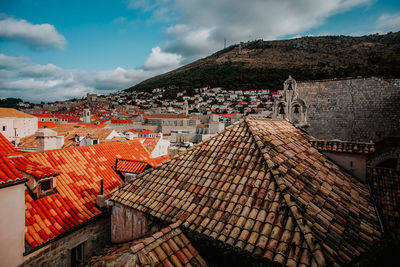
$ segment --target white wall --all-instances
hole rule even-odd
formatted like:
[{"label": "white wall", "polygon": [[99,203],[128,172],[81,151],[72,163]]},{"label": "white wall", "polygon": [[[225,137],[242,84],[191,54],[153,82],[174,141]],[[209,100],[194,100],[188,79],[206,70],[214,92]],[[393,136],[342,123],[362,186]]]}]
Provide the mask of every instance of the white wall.
[{"label": "white wall", "polygon": [[[5,117],[1,117],[0,120],[0,132],[10,141],[15,141],[16,137],[22,138],[23,137],[32,135],[37,131],[38,127],[38,118],[34,117],[19,118]],[[3,131],[3,126],[7,126],[6,127],[5,131]]]},{"label": "white wall", "polygon": [[0,250],[0,267],[10,267],[22,265],[23,260],[25,233],[25,186],[22,182],[22,184],[15,185],[3,188],[0,188],[0,239],[1,243]]},{"label": "white wall", "polygon": [[168,153],[168,149],[170,145],[170,141],[162,138],[161,137],[156,146],[152,152],[151,157],[155,158],[158,157],[169,154]]}]

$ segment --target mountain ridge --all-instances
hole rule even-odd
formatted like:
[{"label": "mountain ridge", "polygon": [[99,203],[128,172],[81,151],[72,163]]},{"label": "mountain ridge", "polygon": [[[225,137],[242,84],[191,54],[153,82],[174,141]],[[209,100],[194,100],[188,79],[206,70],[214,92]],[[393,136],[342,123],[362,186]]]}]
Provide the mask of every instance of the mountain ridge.
[{"label": "mountain ridge", "polygon": [[400,32],[381,35],[376,34],[358,37],[346,36],[328,36],[306,37],[284,40],[265,41],[260,40],[232,45],[213,54],[168,72],[148,79],[125,90],[129,92],[134,90],[145,91],[161,87],[179,90],[183,89],[209,86],[214,87],[223,87],[229,89],[280,89],[282,82],[290,75],[299,80],[314,80],[365,76],[378,76],[388,78],[400,78]]}]

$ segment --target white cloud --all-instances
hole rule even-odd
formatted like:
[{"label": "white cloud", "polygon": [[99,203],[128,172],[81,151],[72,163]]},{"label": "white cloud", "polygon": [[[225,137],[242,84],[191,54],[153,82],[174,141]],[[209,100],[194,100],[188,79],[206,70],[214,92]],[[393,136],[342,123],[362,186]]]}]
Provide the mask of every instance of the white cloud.
[{"label": "white cloud", "polygon": [[158,69],[167,71],[175,68],[179,66],[181,62],[182,58],[182,56],[177,54],[171,53],[162,52],[160,47],[156,47],[152,48],[152,52],[151,53],[146,60],[144,64],[144,68],[150,70]]},{"label": "white cloud", "polygon": [[[64,69],[52,64],[42,65],[33,63],[27,58],[8,56],[0,53],[0,92],[1,98],[12,97],[16,97],[35,102],[63,100],[82,96],[89,92],[95,92],[101,94],[105,94],[124,89],[164,71],[167,65],[159,64],[162,69],[156,68],[155,64],[153,69],[126,69],[119,67],[112,70],[96,71],[88,71]],[[159,51],[162,54],[170,54]]]},{"label": "white cloud", "polygon": [[0,21],[0,38],[3,39],[21,42],[27,45],[32,48],[37,49],[42,49],[46,47],[61,49],[65,48],[66,41],[65,37],[57,32],[56,28],[50,24],[33,24],[25,20],[21,19],[16,19],[8,17],[3,17]]},{"label": "white cloud", "polygon": [[378,19],[376,25],[376,31],[382,33],[386,33],[392,31],[398,31],[400,28],[400,13],[393,13],[391,14],[382,14]]},{"label": "white cloud", "polygon": [[284,36],[300,34],[324,23],[325,19],[335,14],[346,11],[357,6],[370,4],[373,0],[331,0],[327,1],[313,0],[253,0],[249,1],[237,0],[203,0],[199,1],[179,0],[131,0],[127,2],[129,8],[142,10],[144,12],[150,12],[154,15],[160,12],[171,15],[172,10],[174,19],[177,23],[167,28],[165,33],[169,39],[165,44],[165,51],[182,54],[186,61],[192,60],[222,49],[224,45],[224,38],[230,44],[238,43],[244,41],[259,39],[272,40]]}]

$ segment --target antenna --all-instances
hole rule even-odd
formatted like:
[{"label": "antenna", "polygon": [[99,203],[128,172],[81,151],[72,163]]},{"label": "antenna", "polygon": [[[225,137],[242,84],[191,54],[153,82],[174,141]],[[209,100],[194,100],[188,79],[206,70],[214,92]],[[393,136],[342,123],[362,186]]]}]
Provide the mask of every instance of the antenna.
[{"label": "antenna", "polygon": [[224,38],[224,50],[226,47],[226,38]]}]

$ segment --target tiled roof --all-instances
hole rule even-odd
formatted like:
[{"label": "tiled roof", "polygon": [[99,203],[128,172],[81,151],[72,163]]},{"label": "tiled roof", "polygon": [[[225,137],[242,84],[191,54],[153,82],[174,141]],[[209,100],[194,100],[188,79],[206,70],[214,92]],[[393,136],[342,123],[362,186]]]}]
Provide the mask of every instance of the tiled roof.
[{"label": "tiled roof", "polygon": [[38,128],[53,128],[57,126],[58,125],[53,122],[46,121],[44,122],[39,121],[38,124]]},{"label": "tiled roof", "polygon": [[160,139],[160,137],[156,138],[145,138],[143,142],[143,144],[148,151],[150,152],[148,153],[152,153],[155,148],[157,145]]},{"label": "tiled roof", "polygon": [[17,117],[28,118],[32,118],[35,117],[31,115],[20,111],[15,109],[9,108],[0,108],[0,117]]},{"label": "tiled roof", "polygon": [[39,118],[52,118],[55,116],[51,114],[45,114],[33,113],[29,115],[31,115]]},{"label": "tiled roof", "polygon": [[370,185],[372,189],[372,193],[376,203],[380,214],[384,224],[385,228],[390,229],[400,225],[400,171],[391,169],[379,168],[367,168],[368,173],[367,178]]},{"label": "tiled roof", "polygon": [[47,167],[40,164],[36,162],[33,162],[29,160],[21,155],[16,157],[9,158],[10,160],[13,164],[18,170],[29,174],[35,177],[36,178],[41,178],[58,175],[57,174],[57,170],[51,167]]},{"label": "tiled roof", "polygon": [[165,228],[149,237],[120,245],[111,247],[104,249],[100,255],[92,257],[91,261],[89,263],[90,266],[98,267],[105,266],[167,266],[207,266],[207,264],[180,229],[176,223]]},{"label": "tiled roof", "polygon": [[134,160],[130,160],[119,158],[116,159],[116,163],[115,170],[117,171],[129,173],[138,174],[142,173],[147,166],[149,165],[148,162]]},{"label": "tiled roof", "polygon": [[141,143],[136,141],[127,141],[125,142],[114,142],[89,146],[76,147],[25,154],[24,158],[34,163],[59,170],[59,174],[57,177],[57,189],[58,193],[35,200],[28,194],[26,196],[26,225],[28,230],[25,235],[26,240],[30,246],[34,247],[41,244],[78,225],[102,213],[94,206],[96,198],[100,191],[100,180],[104,180],[104,193],[109,194],[112,189],[122,184],[122,180],[113,169],[114,164],[117,157],[134,160],[146,161],[150,160],[150,156]]},{"label": "tiled roof", "polygon": [[145,129],[130,129],[124,132],[140,133],[156,133],[156,132],[151,130]]},{"label": "tiled roof", "polygon": [[0,133],[0,156],[5,156],[12,153],[16,152],[16,149],[13,144],[8,141],[4,136],[4,135]]},{"label": "tiled roof", "polygon": [[368,188],[343,170],[309,144],[310,137],[296,128],[286,121],[247,118],[239,123],[233,125],[207,141],[201,143],[153,169],[146,171],[115,191],[111,199],[122,204],[164,220],[175,222],[181,219],[184,227],[238,248],[257,254],[269,260],[292,266],[299,264],[312,265],[346,264],[370,248],[380,238],[380,229]]},{"label": "tiled roof", "polygon": [[148,116],[147,114],[147,119],[185,119],[189,118],[189,116],[182,114],[149,114]]},{"label": "tiled roof", "polygon": [[[100,143],[106,139],[113,131],[113,129],[97,128],[91,128],[81,127],[75,128],[70,125],[69,127],[63,126],[58,126],[51,129],[57,132],[59,136],[64,136],[64,148],[69,147],[76,146],[75,135],[82,136],[86,136],[89,134],[90,136],[98,138],[100,141]],[[20,139],[19,147],[37,147],[36,136],[32,135]]]},{"label": "tiled roof", "polygon": [[112,119],[110,122],[113,124],[130,124],[133,122],[130,120],[116,119]]},{"label": "tiled roof", "polygon": [[310,143],[316,148],[320,150],[326,151],[341,152],[351,153],[366,154],[371,154],[375,152],[375,148],[374,143],[353,142],[347,141],[322,140],[310,140]]},{"label": "tiled roof", "polygon": [[12,164],[8,158],[4,156],[0,156],[0,185],[10,183],[12,183],[20,180],[24,178],[23,177],[22,173],[18,171],[18,169]]}]

